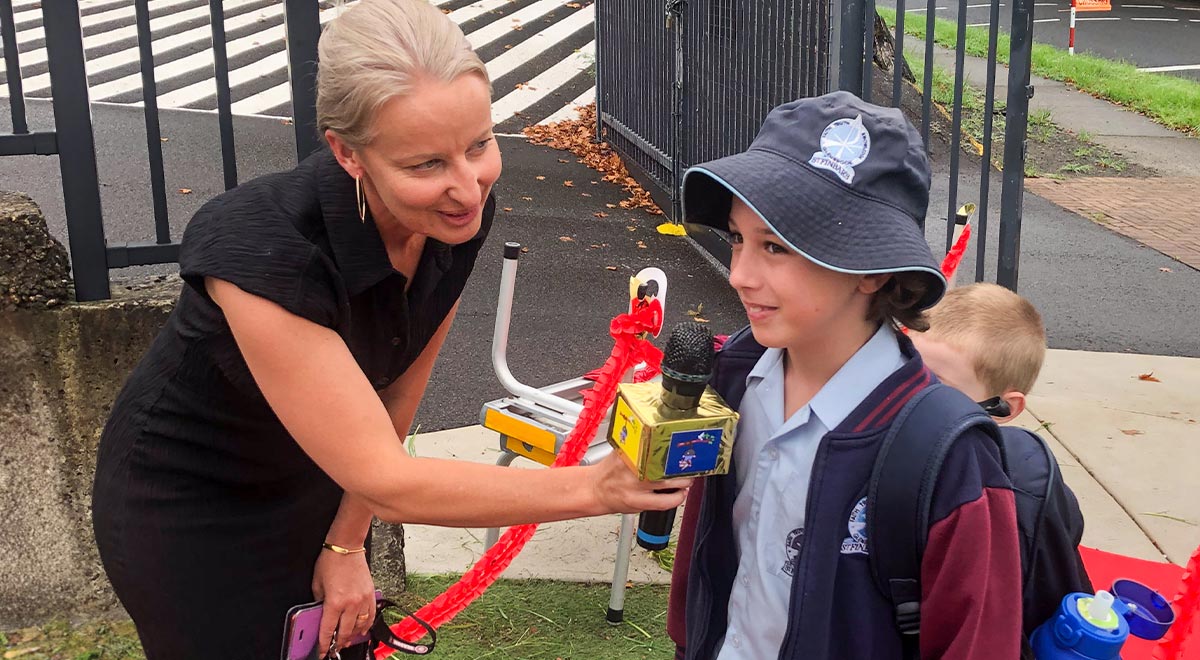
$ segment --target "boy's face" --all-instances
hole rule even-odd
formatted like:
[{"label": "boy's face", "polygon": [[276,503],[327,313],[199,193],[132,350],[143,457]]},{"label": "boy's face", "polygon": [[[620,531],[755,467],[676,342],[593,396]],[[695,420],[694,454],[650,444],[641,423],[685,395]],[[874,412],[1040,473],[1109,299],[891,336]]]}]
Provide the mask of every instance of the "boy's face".
[{"label": "boy's face", "polygon": [[[936,338],[928,333],[910,332],[910,338],[920,354],[925,365],[945,384],[962,392],[976,402],[982,402],[997,395],[989,390],[976,374],[974,368],[975,360],[968,352]],[[1019,415],[1025,408],[1025,396],[1021,392],[1010,391],[998,395],[1010,406],[1010,415],[995,418],[998,424],[1007,422]]]},{"label": "boy's face", "polygon": [[792,348],[803,346],[823,346],[825,338],[868,328],[867,313],[871,295],[887,281],[887,275],[856,275],[837,272],[819,266],[787,246],[753,210],[735,198],[731,210],[730,226],[732,249],[730,283],[737,292],[745,308],[755,339],[765,347]]}]

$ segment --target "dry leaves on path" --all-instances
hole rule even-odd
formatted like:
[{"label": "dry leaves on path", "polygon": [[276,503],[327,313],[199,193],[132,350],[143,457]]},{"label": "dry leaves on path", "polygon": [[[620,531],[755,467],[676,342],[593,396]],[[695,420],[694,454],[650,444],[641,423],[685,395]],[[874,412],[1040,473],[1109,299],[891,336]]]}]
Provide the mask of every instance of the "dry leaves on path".
[{"label": "dry leaves on path", "polygon": [[1153,371],[1148,373],[1139,374],[1137,378],[1142,381],[1155,382],[1161,382],[1158,378],[1153,375]]},{"label": "dry leaves on path", "polygon": [[1143,435],[1144,431],[1133,429],[1122,429],[1121,432],[1126,435],[1131,436]]},{"label": "dry leaves on path", "polygon": [[653,215],[663,215],[662,211],[652,200],[649,193],[632,178],[620,157],[608,144],[594,142],[596,122],[595,103],[579,108],[578,118],[545,125],[530,126],[523,130],[532,143],[567,151],[579,156],[583,164],[604,174],[602,180],[621,186],[630,196],[618,204],[622,209],[642,209]]}]

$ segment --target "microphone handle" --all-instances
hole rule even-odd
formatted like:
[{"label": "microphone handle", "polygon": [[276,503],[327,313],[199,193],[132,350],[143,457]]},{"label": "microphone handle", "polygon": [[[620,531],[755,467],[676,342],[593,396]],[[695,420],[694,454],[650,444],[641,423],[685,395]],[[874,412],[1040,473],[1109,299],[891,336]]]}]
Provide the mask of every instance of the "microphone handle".
[{"label": "microphone handle", "polygon": [[637,530],[637,544],[646,550],[655,551],[665,550],[668,546],[676,514],[676,508],[662,511],[646,511],[639,514]]}]

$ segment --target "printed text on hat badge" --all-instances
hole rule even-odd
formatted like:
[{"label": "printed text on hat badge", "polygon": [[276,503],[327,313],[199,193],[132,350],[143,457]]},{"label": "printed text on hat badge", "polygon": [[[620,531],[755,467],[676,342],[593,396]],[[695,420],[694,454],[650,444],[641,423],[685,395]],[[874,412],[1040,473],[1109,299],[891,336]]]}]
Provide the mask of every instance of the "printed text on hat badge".
[{"label": "printed text on hat badge", "polygon": [[853,119],[844,118],[833,121],[823,131],[820,138],[820,151],[813,154],[808,164],[834,172],[844,183],[851,184],[855,175],[854,167],[864,161],[870,152],[870,137],[862,122],[861,114]]}]

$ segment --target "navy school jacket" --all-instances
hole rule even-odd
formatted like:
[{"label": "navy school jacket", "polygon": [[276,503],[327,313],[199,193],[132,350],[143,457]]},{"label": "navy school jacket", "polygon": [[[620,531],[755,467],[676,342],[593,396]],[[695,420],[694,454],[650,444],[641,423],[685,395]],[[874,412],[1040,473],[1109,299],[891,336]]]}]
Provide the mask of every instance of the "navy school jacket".
[{"label": "navy school jacket", "polygon": [[[866,496],[867,481],[879,446],[897,412],[912,396],[936,380],[905,336],[899,340],[908,362],[882,382],[841,424],[822,439],[815,458],[807,501],[805,534],[792,587],[787,631],[778,658],[783,659],[830,660],[899,660],[903,655],[891,605],[873,582],[868,556],[857,552],[849,531],[855,505]],[[1021,652],[1021,565],[1014,497],[994,443],[978,430],[954,443],[935,491],[928,544],[922,560],[922,621],[920,645],[922,659],[1016,660]],[[667,628],[681,660],[711,660],[726,630],[728,602],[738,563],[732,519],[736,485],[732,468],[728,475],[708,478],[692,487],[684,510],[672,578]],[[712,384],[733,408],[739,407],[749,373],[764,351],[747,328],[733,335],[718,354]]]}]

